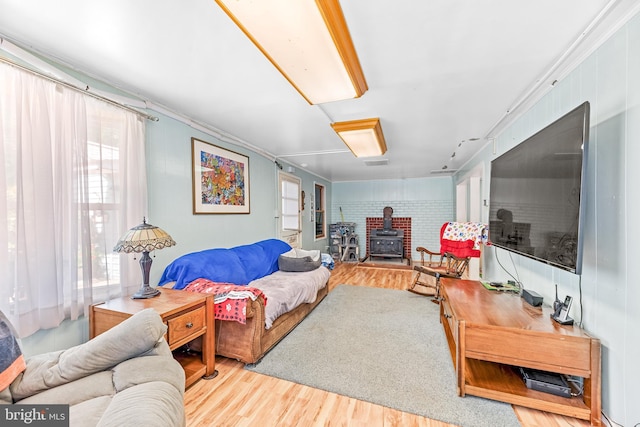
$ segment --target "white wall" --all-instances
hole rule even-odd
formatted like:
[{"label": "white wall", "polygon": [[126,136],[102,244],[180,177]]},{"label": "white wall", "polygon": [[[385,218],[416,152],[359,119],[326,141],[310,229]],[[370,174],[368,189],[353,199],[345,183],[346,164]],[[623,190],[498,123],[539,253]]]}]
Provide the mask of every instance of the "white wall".
[{"label": "white wall", "polygon": [[[489,198],[490,161],[583,102],[591,102],[590,149],[587,174],[587,208],[584,216],[585,240],[582,276],[577,276],[495,248],[487,248],[484,266],[488,280],[504,280],[509,278],[496,261],[496,256],[511,274],[517,275],[526,287],[543,295],[547,304],[552,303],[556,283],[562,299],[567,293],[575,297],[571,314],[592,335],[602,341],[602,392],[603,410],[608,417],[620,425],[633,426],[640,422],[640,392],[636,384],[640,378],[640,341],[637,334],[640,329],[640,311],[637,305],[640,300],[638,236],[640,232],[637,216],[640,211],[640,199],[636,185],[640,180],[640,59],[640,16],[636,16],[558,83],[537,104],[508,126],[496,139],[496,154],[489,145],[478,158],[485,166],[483,198]],[[484,208],[483,220],[488,221],[488,208]],[[467,168],[478,166],[476,161]]]},{"label": "white wall", "polygon": [[[393,209],[393,217],[412,217],[412,259],[420,259],[414,247],[421,246],[438,251],[440,247],[440,228],[444,222],[454,220],[454,191],[451,177],[435,177],[398,180],[361,181],[351,182],[337,182],[332,185],[333,194],[331,201],[331,223],[341,222],[343,217],[345,222],[356,222],[356,232],[359,236],[360,253],[362,257],[366,252],[366,217],[383,217],[383,208],[390,205]],[[339,209],[342,208],[342,216]]]}]

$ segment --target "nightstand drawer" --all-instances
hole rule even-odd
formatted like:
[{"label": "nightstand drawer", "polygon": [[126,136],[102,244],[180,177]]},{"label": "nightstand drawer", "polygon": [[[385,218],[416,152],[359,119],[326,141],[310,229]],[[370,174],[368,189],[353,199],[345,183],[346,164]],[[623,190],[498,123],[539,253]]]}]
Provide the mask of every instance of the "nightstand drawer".
[{"label": "nightstand drawer", "polygon": [[206,314],[204,306],[168,320],[167,341],[173,349],[173,345],[190,336],[197,334],[205,328]]},{"label": "nightstand drawer", "polygon": [[[215,368],[215,343],[214,302],[212,294],[205,294],[169,289],[162,289],[160,294],[152,298],[142,299],[133,299],[126,296],[91,305],[89,315],[89,336],[92,338],[110,329],[132,315],[144,309],[151,308],[158,312],[167,326],[167,332],[165,338],[174,354],[174,358],[182,365],[185,371],[185,388],[189,386],[202,377],[212,378],[217,372]],[[202,337],[202,352],[187,353],[180,350],[181,346],[188,343],[198,337]]]}]

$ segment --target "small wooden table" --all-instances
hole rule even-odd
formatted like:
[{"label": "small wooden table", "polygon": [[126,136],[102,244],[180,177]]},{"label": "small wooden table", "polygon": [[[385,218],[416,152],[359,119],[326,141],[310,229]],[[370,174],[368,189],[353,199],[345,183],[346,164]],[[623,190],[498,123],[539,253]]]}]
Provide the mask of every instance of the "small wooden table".
[{"label": "small wooden table", "polygon": [[[152,308],[157,311],[168,328],[165,337],[176,359],[182,366],[185,371],[186,379],[185,387],[188,387],[202,377],[213,378],[217,373],[215,369],[215,326],[213,314],[213,295],[204,294],[168,289],[162,289],[160,295],[147,299],[132,299],[128,297],[123,297],[92,305],[89,314],[89,334],[92,338],[106,331],[139,311],[148,308]],[[202,353],[191,353],[175,350],[199,337],[202,337]]]},{"label": "small wooden table", "polygon": [[[443,278],[441,287],[442,297],[440,315],[456,372],[458,395],[469,394],[590,421],[591,425],[601,426],[601,348],[599,340],[591,337],[577,326],[560,325],[549,317],[552,310],[550,306],[532,307],[517,295],[487,290],[478,281]],[[582,377],[585,383],[582,396],[567,398],[527,388],[522,379],[512,367],[523,367]]]}]

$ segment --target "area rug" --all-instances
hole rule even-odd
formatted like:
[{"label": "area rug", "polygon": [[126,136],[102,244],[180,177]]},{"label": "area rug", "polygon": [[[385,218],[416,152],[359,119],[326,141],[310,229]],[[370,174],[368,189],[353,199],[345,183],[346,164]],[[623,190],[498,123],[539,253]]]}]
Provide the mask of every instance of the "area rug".
[{"label": "area rug", "polygon": [[511,405],[473,396],[457,397],[455,375],[443,330],[438,317],[439,307],[428,298],[405,291],[345,285],[338,285],[298,326],[255,365],[247,365],[246,369],[271,376],[453,424],[465,427],[501,427],[520,426]]}]

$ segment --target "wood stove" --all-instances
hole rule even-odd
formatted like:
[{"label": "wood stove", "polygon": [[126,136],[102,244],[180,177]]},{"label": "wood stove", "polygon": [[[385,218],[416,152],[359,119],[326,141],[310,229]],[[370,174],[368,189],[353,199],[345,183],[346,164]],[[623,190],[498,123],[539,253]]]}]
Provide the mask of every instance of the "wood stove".
[{"label": "wood stove", "polygon": [[404,231],[391,228],[393,208],[389,207],[385,207],[383,211],[384,216],[382,229],[371,229],[369,239],[369,255],[371,258],[375,257],[404,258]]}]

